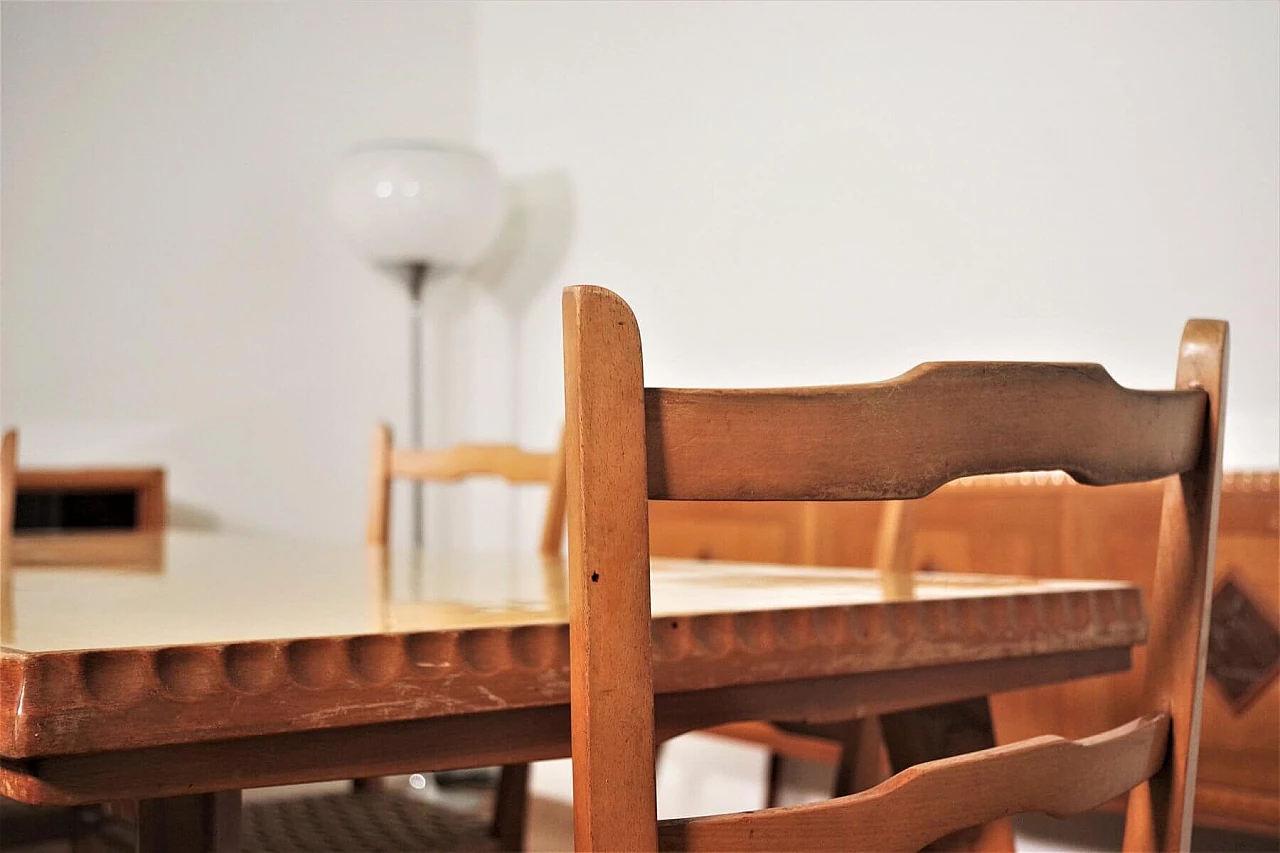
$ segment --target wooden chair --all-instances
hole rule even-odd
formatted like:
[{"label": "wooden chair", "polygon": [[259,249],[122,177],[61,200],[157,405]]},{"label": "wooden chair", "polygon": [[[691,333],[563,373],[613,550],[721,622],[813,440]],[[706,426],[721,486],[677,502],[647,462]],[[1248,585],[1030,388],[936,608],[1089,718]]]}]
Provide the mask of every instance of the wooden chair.
[{"label": "wooden chair", "polygon": [[[531,452],[511,445],[489,444],[464,444],[441,450],[394,447],[391,429],[383,423],[374,429],[366,537],[369,544],[385,547],[389,545],[391,484],[396,478],[422,482],[455,482],[479,476],[499,477],[511,485],[544,484],[550,487],[539,549],[543,555],[558,557],[561,553],[565,523],[565,480],[563,455],[560,449],[553,453]],[[523,848],[528,778],[528,764],[502,766],[496,798],[492,833],[508,851]]]},{"label": "wooden chair", "polygon": [[[1226,323],[1192,319],[1184,329],[1174,391],[1138,392],[1121,388],[1097,364],[931,363],[887,382],[845,387],[735,391],[644,388],[639,330],[626,302],[603,288],[575,287],[564,298],[575,841],[580,850],[700,849],[705,850],[916,850],[956,830],[1030,810],[1065,816],[1089,810],[1129,791],[1126,850],[1186,850],[1189,840],[1206,650],[1207,611],[1221,474],[1220,436],[1227,344]],[[904,500],[922,497],[950,480],[975,474],[1062,469],[1084,484],[1104,485],[1167,478],[1144,688],[1148,715],[1079,742],[1049,736],[919,764],[868,791],[818,804],[657,823],[653,758],[654,730],[646,500]]]}]

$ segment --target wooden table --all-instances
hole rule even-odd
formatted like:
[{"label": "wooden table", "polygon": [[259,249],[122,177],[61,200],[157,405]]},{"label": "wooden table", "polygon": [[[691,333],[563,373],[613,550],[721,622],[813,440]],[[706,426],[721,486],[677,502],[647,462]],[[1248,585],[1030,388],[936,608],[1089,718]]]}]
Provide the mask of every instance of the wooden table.
[{"label": "wooden table", "polygon": [[[147,824],[175,833],[175,813],[210,815],[209,802],[238,804],[238,795],[197,796],[260,786],[523,762],[567,756],[569,671],[563,563],[536,557],[395,555],[372,549],[208,533],[170,532],[140,548],[138,539],[104,540],[100,566],[21,565],[4,573],[0,700],[0,795],[37,805],[140,799],[140,838]],[[656,559],[652,588],[656,713],[660,737],[742,720],[834,721],[1127,669],[1132,647],[1146,640],[1147,624],[1138,589],[1124,583],[1033,580],[950,574],[921,581],[912,600],[885,601],[875,573],[862,570]]]}]

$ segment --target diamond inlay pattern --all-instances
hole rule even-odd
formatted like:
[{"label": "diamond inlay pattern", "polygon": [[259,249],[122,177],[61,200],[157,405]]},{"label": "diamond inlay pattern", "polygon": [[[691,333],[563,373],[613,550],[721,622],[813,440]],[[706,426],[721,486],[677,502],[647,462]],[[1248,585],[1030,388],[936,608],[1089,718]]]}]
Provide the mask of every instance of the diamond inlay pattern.
[{"label": "diamond inlay pattern", "polygon": [[1211,604],[1209,645],[1206,674],[1216,683],[1230,703],[1233,712],[1238,715],[1243,713],[1257,696],[1280,674],[1280,630],[1239,585],[1229,576],[1219,587]]}]

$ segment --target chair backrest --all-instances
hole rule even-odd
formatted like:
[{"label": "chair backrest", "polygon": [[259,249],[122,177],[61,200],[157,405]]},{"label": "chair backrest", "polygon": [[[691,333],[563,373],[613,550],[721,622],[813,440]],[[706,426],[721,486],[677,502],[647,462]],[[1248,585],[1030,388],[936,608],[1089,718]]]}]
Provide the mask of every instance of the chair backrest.
[{"label": "chair backrest", "polygon": [[[1184,330],[1174,390],[1153,392],[1122,389],[1100,366],[1084,364],[930,363],[886,382],[838,387],[753,390],[675,390],[644,387],[639,330],[626,302],[603,287],[573,287],[564,292],[564,318],[575,839],[578,849],[654,849],[658,843],[695,849],[915,849],[949,832],[1025,809],[1064,814],[1093,808],[1131,788],[1126,848],[1173,850],[1188,846],[1205,659],[1208,595],[1221,471],[1220,437],[1228,328],[1221,321],[1191,320]],[[1146,670],[1145,701],[1153,715],[1083,742],[1046,738],[917,766],[868,792],[810,806],[664,823],[655,827],[647,499],[764,500],[900,500],[922,497],[950,480],[971,475],[1060,468],[1085,484],[1115,484],[1167,477]]]},{"label": "chair backrest", "polygon": [[476,476],[496,476],[512,484],[545,484],[550,487],[539,551],[548,556],[560,555],[565,519],[565,473],[562,447],[553,453],[530,452],[511,445],[491,444],[465,444],[439,450],[394,447],[391,429],[386,424],[377,424],[374,429],[370,481],[370,501],[367,519],[366,538],[369,544],[387,546],[389,538],[389,517],[391,482],[398,478],[420,481],[453,482]]}]

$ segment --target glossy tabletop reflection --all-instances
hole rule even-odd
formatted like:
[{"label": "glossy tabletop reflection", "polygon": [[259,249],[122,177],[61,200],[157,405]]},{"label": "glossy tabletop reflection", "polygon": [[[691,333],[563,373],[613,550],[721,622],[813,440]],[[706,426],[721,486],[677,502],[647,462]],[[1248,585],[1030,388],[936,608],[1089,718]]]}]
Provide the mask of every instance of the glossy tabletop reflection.
[{"label": "glossy tabletop reflection", "polygon": [[[83,559],[80,565],[17,565],[4,573],[3,645],[12,651],[35,652],[233,643],[247,641],[566,623],[565,563],[534,555],[385,553],[381,549],[226,534],[172,531],[139,549],[138,534],[121,534],[114,551],[111,537],[103,537],[102,560]],[[885,600],[876,572],[868,570],[654,559],[652,565],[652,605],[655,618],[878,604]],[[924,600],[1130,590],[1122,583],[1032,580],[986,575],[926,575],[915,584],[914,598]],[[123,562],[109,555],[127,553]]]}]

